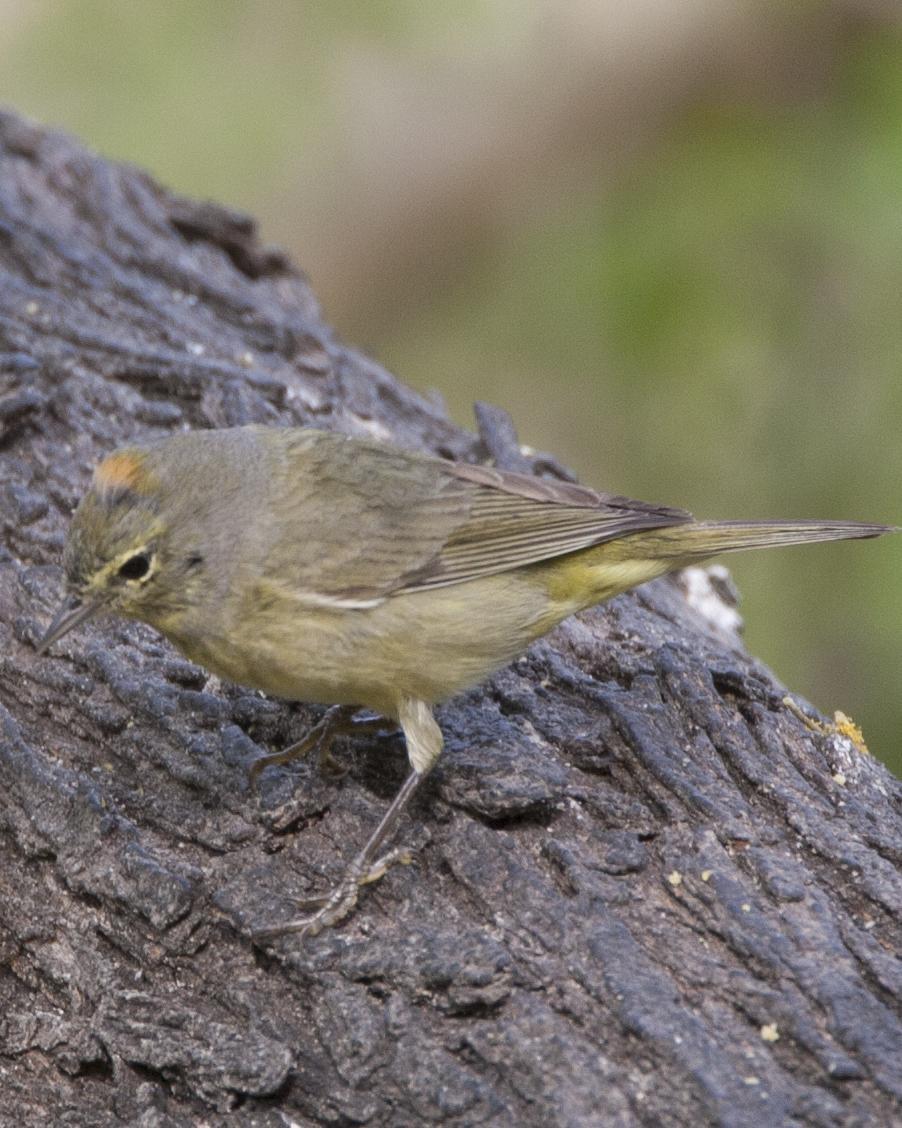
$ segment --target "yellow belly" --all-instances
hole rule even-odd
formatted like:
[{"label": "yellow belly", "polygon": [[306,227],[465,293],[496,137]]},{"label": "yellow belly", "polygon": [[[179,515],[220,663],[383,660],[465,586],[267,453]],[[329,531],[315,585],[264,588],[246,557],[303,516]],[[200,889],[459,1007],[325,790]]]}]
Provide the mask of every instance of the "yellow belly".
[{"label": "yellow belly", "polygon": [[222,634],[210,634],[202,621],[195,631],[174,630],[159,624],[172,641],[191,658],[222,677],[286,698],[326,704],[358,704],[394,716],[402,694],[433,704],[475,684],[522,653],[529,643],[581,608],[602,600],[666,569],[628,560],[613,560],[599,547],[540,565],[441,588],[389,597],[371,608],[312,607],[290,591],[256,590],[225,615],[206,616],[206,623],[219,620],[229,625]]}]

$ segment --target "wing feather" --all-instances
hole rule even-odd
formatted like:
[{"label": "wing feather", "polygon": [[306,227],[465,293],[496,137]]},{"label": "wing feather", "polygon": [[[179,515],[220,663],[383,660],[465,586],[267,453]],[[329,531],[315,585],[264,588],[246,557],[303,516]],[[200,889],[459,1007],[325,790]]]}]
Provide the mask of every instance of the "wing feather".
[{"label": "wing feather", "polygon": [[686,511],[603,494],[569,483],[557,483],[478,466],[450,464],[446,472],[473,485],[468,519],[450,534],[439,555],[419,574],[408,579],[398,592],[413,592],[455,584],[551,559],[643,529],[670,526],[692,519]]},{"label": "wing feather", "polygon": [[[259,569],[264,580],[276,579],[309,600],[327,605],[362,604],[396,595],[452,585],[547,560],[644,529],[675,525],[691,519],[687,512],[599,493],[572,483],[554,482],[476,465],[456,463],[346,436],[309,429],[287,429],[278,433],[279,447],[269,431],[267,451],[273,460],[269,472],[281,520],[269,522],[261,544]],[[309,528],[310,537],[298,535]]]}]

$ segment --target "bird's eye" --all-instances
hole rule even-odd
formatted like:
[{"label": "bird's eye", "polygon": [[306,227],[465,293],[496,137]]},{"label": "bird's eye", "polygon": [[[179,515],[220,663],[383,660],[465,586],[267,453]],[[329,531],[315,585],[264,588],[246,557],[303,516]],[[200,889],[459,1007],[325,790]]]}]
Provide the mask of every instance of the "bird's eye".
[{"label": "bird's eye", "polygon": [[118,570],[118,575],[125,580],[139,580],[145,577],[149,573],[151,561],[149,556],[144,553],[137,553],[126,560]]}]

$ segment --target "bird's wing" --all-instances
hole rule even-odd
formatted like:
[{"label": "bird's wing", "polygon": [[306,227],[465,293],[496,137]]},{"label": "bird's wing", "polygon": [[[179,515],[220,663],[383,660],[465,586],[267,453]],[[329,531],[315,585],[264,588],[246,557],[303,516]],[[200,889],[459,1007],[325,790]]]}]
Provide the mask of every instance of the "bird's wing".
[{"label": "bird's wing", "polygon": [[420,574],[409,579],[401,590],[416,591],[457,583],[543,561],[645,529],[661,528],[691,520],[691,515],[684,510],[635,501],[564,482],[552,482],[482,466],[449,463],[446,473],[470,485],[468,518],[446,539],[441,551]]},{"label": "bird's wing", "polygon": [[[293,500],[269,555],[265,571],[290,580],[291,586],[315,599],[352,606],[392,595],[451,585],[543,561],[640,530],[683,523],[691,518],[685,511],[597,493],[586,488],[468,464],[460,464],[325,432],[299,432],[295,458],[290,453],[285,463],[295,489],[278,493]],[[297,537],[308,526],[309,540]]]},{"label": "bird's wing", "polygon": [[691,515],[684,510],[660,506],[596,492],[574,484],[549,481],[475,465],[449,463],[446,472],[470,485],[470,508],[466,521],[453,531],[438,554],[419,576],[411,577],[400,590],[411,591],[449,585],[547,560],[644,529],[675,525],[691,520]]}]

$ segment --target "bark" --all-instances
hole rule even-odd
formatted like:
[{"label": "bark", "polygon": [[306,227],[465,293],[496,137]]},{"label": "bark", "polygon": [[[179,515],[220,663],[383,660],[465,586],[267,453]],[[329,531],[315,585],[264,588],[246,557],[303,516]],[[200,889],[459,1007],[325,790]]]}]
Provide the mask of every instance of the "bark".
[{"label": "bark", "polygon": [[[377,819],[406,770],[402,744],[392,734],[339,747],[350,771],[342,781],[322,777],[313,763],[266,771],[255,790],[246,776],[254,757],[294,740],[319,712],[214,681],[142,626],[111,621],[76,632],[40,659],[32,648],[61,592],[59,559],[68,516],[96,459],[124,440],[174,429],[260,422],[308,424],[376,435],[459,459],[523,461],[503,416],[483,409],[480,438],[455,428],[441,411],[332,334],[302,273],[261,242],[247,217],[174,197],[141,172],[104,162],[65,138],[6,115],[0,118],[0,842],[0,1118],[23,1124],[607,1124],[839,1125],[890,1123],[900,1101],[900,786],[847,729],[785,704],[786,690],[746,652],[731,626],[729,600],[702,577],[659,582],[570,621],[495,679],[439,710],[448,750],[403,827],[416,858],[364,891],[354,917],[315,938],[253,942],[250,930],[293,915],[292,899],[324,887]],[[537,472],[562,473],[551,458],[539,456]]]}]

